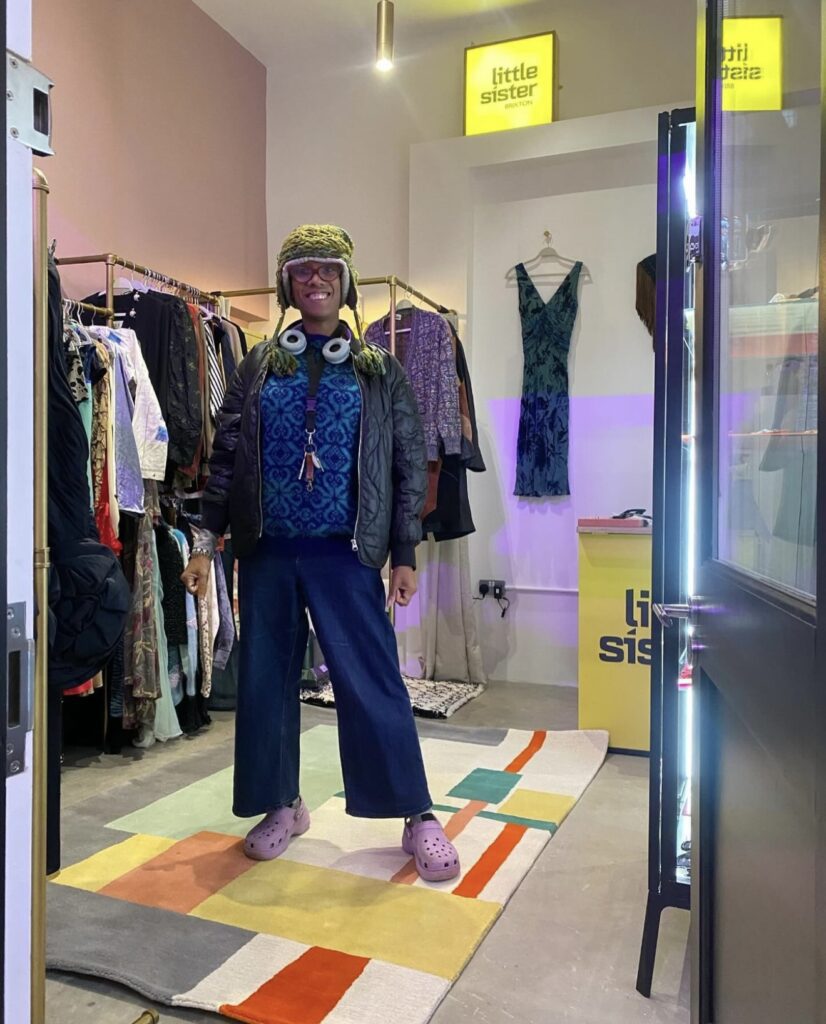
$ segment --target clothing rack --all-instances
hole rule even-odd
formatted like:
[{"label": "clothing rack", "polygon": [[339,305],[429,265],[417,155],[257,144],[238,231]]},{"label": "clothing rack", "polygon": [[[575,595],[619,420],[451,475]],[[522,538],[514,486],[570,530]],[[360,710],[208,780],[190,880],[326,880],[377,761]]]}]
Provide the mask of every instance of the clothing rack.
[{"label": "clothing rack", "polygon": [[73,299],[64,297],[62,301],[65,307],[66,305],[71,313],[74,310],[92,313],[96,315],[108,318],[114,318],[115,312],[113,308],[102,307]]},{"label": "clothing rack", "polygon": [[379,277],[365,278],[358,281],[359,287],[365,287],[379,285],[389,286],[390,296],[389,327],[389,345],[391,353],[396,354],[396,322],[398,291],[400,287],[404,293],[415,296],[441,314],[456,314],[455,310],[450,309],[432,299],[394,275]]},{"label": "clothing rack", "polygon": [[156,271],[141,264],[112,253],[58,258],[54,261],[60,266],[91,264],[106,264],[106,300],[107,320],[110,327],[114,325],[114,304],[115,268],[120,267],[131,270],[144,277],[184,293],[202,303],[217,306],[220,301],[213,292],[206,292],[195,286]]},{"label": "clothing rack", "polygon": [[[445,315],[457,315],[456,311],[447,307],[414,288],[395,275],[389,275],[358,279],[358,288],[381,285],[389,287],[390,297],[390,315],[389,346],[391,353],[396,354],[396,314],[399,288],[403,293],[415,296],[438,312]],[[214,297],[218,299],[240,297],[247,297],[255,295],[276,294],[277,289],[273,287],[262,288],[218,291],[212,293]]]}]

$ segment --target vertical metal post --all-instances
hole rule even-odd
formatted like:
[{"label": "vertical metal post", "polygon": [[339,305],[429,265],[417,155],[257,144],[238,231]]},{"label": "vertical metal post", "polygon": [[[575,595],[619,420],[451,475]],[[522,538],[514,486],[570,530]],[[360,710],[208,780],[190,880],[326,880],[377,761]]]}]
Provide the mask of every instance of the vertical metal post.
[{"label": "vertical metal post", "polygon": [[391,354],[396,355],[396,323],[397,301],[397,281],[395,276],[391,276],[389,285],[390,287],[390,331],[389,344]]},{"label": "vertical metal post", "polygon": [[[390,296],[390,306],[389,317],[390,321],[389,336],[389,349],[392,355],[396,355],[396,326],[397,304],[397,280],[394,274],[389,280]],[[389,613],[391,623],[395,629],[396,617],[396,608],[395,603],[390,604]],[[392,585],[392,564],[391,566],[391,587]]]},{"label": "vertical metal post", "polygon": [[106,304],[107,308],[113,311],[113,314],[108,319],[108,327],[114,327],[114,285],[115,258],[112,254],[108,254],[106,260]]},{"label": "vertical metal post", "polygon": [[32,172],[35,203],[34,263],[34,586],[36,610],[35,627],[34,725],[33,740],[32,889],[31,921],[31,1024],[45,1024],[46,889],[47,731],[48,643],[48,586],[50,563],[48,540],[48,225],[47,216],[49,185],[43,173],[36,169]]}]

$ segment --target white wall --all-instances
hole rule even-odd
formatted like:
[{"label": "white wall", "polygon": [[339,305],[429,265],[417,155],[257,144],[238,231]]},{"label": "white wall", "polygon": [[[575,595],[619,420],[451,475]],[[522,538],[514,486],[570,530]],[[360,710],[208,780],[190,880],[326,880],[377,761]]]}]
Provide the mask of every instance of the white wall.
[{"label": "white wall", "polygon": [[[636,316],[634,304],[636,262],[654,249],[656,190],[651,184],[476,206],[474,220],[471,365],[481,436],[489,472],[471,477],[471,497],[478,532],[470,539],[471,579],[504,578],[513,591],[511,607],[504,621],[491,601],[480,607],[486,669],[492,677],[526,681],[575,682],[576,674],[577,610],[577,518],[615,513],[632,506],[651,507],[653,395],[653,356],[650,338]],[[583,261],[593,279],[580,281],[580,306],[569,354],[570,406],[569,497],[528,499],[513,496],[523,366],[517,287],[504,279],[507,269],[537,252],[545,225],[553,231],[554,243],[562,255]],[[565,275],[553,263],[541,266],[533,275],[543,300],[553,295]]]},{"label": "white wall", "polygon": [[558,116],[563,120],[657,104],[666,108],[693,92],[696,5],[684,0],[590,0],[578,3],[547,1],[503,5],[501,10],[451,16],[451,4],[445,2],[436,21],[414,31],[405,18],[405,4],[397,3],[396,70],[383,78],[372,66],[374,3],[365,4],[363,17],[331,41],[325,37],[324,19],[312,27],[291,27],[287,14],[282,37],[266,45],[240,30],[237,37],[268,65],[268,208],[270,252],[274,254],[286,232],[300,222],[330,220],[349,228],[357,243],[356,263],[363,275],[408,274],[408,213],[409,151],[411,144],[462,136],[463,53],[465,46],[547,30],[557,31],[559,64]]},{"label": "white wall", "polygon": [[[477,532],[470,540],[472,584],[482,577],[504,578],[519,589],[504,621],[494,602],[477,603],[485,665],[492,678],[539,683],[576,682],[577,553],[576,519],[651,503],[653,360],[651,340],[635,313],[636,263],[655,249],[657,107],[561,122],[557,125],[496,136],[422,144],[411,149],[410,274],[424,290],[459,309],[472,372],[481,435],[489,472],[469,480]],[[517,500],[512,496],[522,376],[521,343],[516,290],[505,282],[505,274],[518,260],[529,260],[542,245],[544,229],[550,230],[561,254],[585,262],[594,281],[580,285],[581,306],[569,360],[571,406],[570,499]],[[560,281],[540,281],[540,290],[547,299]]]}]

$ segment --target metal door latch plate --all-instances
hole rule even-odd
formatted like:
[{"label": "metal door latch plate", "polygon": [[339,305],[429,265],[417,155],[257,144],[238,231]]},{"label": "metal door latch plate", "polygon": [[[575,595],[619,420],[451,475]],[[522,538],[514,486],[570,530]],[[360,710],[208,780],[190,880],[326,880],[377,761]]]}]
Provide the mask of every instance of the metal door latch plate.
[{"label": "metal door latch plate", "polygon": [[51,90],[54,83],[23,58],[8,50],[6,55],[7,119],[8,131],[11,138],[29,148],[36,154],[42,156],[54,155],[52,140]]},{"label": "metal door latch plate", "polygon": [[7,635],[6,639],[7,675],[7,707],[5,749],[6,778],[21,774],[25,768],[26,733],[32,728],[34,644],[26,635],[26,604],[21,602],[7,606]]}]

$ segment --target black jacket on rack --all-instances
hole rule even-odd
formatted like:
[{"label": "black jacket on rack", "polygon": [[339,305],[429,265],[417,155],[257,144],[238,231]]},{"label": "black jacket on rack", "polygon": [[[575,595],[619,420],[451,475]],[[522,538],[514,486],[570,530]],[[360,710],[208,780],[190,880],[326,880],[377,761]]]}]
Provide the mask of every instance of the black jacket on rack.
[{"label": "black jacket on rack", "polygon": [[82,419],[69,385],[63,336],[63,319],[60,277],[53,260],[49,268],[49,378],[48,383],[49,529],[52,569],[50,580],[50,684],[61,689],[80,684],[98,673],[109,659],[122,636],[130,600],[129,588],[114,553],[99,541],[92,514],[87,472],[89,449]]},{"label": "black jacket on rack", "polygon": [[62,743],[61,690],[85,682],[103,669],[116,651],[122,638],[131,597],[129,587],[113,551],[99,542],[92,514],[87,472],[89,449],[83,422],[69,385],[63,331],[63,316],[60,276],[52,260],[49,265],[48,380],[48,529],[52,566],[49,582],[49,658],[47,852],[48,872],[53,873],[60,865],[60,759]]},{"label": "black jacket on rack", "polygon": [[[156,393],[169,436],[168,459],[176,467],[192,466],[202,434],[204,414],[201,397],[198,344],[191,318],[185,302],[176,296],[154,291],[137,291],[114,295],[114,308],[124,327],[134,330],[138,337],[151,382]],[[85,300],[94,304],[101,304],[100,293]]]}]

